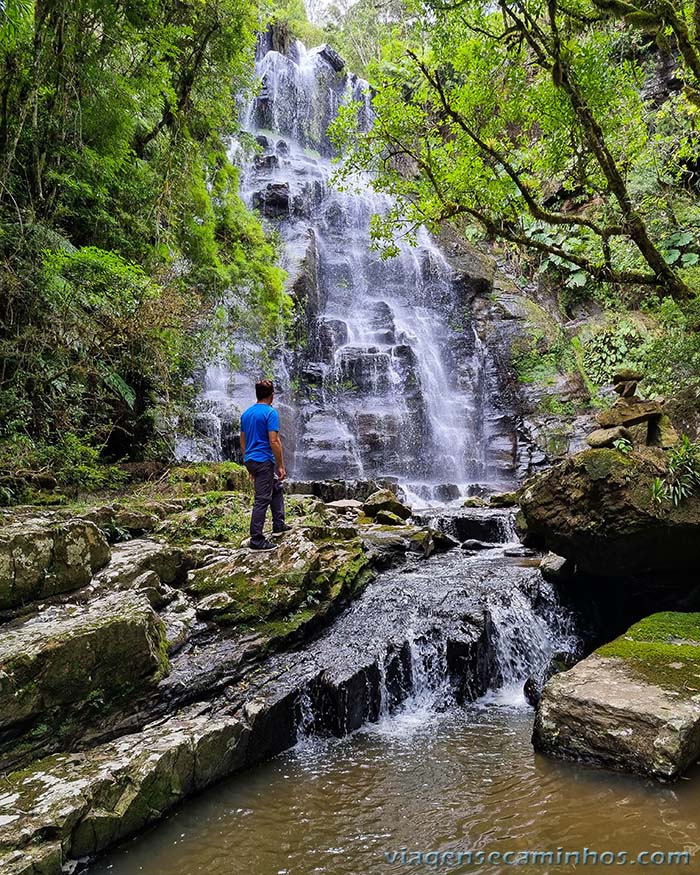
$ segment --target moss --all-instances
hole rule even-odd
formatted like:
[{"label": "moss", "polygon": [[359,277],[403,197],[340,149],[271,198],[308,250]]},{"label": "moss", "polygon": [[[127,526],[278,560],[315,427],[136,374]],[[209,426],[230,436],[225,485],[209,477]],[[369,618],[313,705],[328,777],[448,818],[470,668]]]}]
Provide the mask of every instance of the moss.
[{"label": "moss", "polygon": [[583,467],[591,480],[605,479],[622,469],[629,471],[635,463],[628,456],[615,449],[602,448],[584,451],[576,456],[576,464]]},{"label": "moss", "polygon": [[624,635],[598,649],[595,653],[604,657],[616,657],[622,659],[638,676],[651,683],[690,697],[700,692],[700,613],[661,612],[647,617],[631,627]]},{"label": "moss", "polygon": [[175,468],[170,472],[169,481],[170,485],[178,487],[185,494],[192,492],[209,492],[213,490],[251,492],[251,485],[247,470],[242,466],[230,461],[207,464],[197,464]]}]

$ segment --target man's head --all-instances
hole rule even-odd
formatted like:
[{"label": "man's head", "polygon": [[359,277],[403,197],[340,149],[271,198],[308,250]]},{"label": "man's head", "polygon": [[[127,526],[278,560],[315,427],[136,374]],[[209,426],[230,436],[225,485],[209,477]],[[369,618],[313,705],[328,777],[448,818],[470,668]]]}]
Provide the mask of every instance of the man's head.
[{"label": "man's head", "polygon": [[261,380],[255,383],[255,387],[256,397],[258,401],[266,401],[272,399],[274,392],[274,386],[272,380]]}]

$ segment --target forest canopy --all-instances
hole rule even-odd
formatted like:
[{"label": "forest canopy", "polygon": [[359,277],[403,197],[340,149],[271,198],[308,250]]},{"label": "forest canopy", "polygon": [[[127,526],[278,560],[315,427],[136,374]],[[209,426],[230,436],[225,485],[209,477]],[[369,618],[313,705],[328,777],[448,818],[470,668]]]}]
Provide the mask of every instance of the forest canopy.
[{"label": "forest canopy", "polygon": [[[700,96],[696,68],[700,53],[700,33],[696,5],[675,6],[662,2],[617,3],[606,0],[500,0],[492,5],[473,0],[428,0],[405,7],[414,25],[410,41],[392,41],[372,70],[377,124],[366,136],[354,136],[351,106],[335,129],[339,142],[351,155],[344,172],[372,169],[378,188],[399,198],[391,221],[377,223],[377,236],[390,238],[397,228],[452,221],[461,232],[473,224],[493,239],[501,239],[536,252],[562,269],[569,285],[582,287],[588,282],[641,286],[680,300],[692,297],[697,263],[700,219],[697,203],[696,163],[700,154],[697,119]],[[667,57],[675,70],[669,92],[662,101],[647,93],[656,71]]]},{"label": "forest canopy", "polygon": [[[230,138],[238,133],[237,102],[251,87],[256,33],[264,22],[256,5],[244,0],[7,0],[0,10],[0,436],[6,466],[38,465],[64,444],[86,458],[160,452],[158,420],[171,415],[186,398],[194,363],[235,329],[248,327],[269,336],[278,330],[287,308],[275,245],[238,197],[238,170],[228,156]],[[231,288],[246,305],[235,309],[226,294]]]}]

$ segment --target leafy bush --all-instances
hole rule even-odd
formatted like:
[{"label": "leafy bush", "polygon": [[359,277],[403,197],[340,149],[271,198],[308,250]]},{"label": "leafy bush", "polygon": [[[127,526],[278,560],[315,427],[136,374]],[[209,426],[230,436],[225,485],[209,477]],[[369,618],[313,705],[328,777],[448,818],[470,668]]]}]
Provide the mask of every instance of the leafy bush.
[{"label": "leafy bush", "polygon": [[621,367],[637,364],[642,356],[646,335],[639,326],[623,317],[616,319],[610,324],[594,332],[590,338],[582,344],[582,363],[590,379],[599,386],[611,383],[614,372]]}]

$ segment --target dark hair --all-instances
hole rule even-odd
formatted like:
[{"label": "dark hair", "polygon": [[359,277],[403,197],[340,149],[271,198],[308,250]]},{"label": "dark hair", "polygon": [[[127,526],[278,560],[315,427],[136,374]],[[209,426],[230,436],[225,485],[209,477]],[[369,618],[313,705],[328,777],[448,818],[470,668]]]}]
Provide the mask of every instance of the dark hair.
[{"label": "dark hair", "polygon": [[272,396],[274,392],[274,386],[272,380],[261,380],[255,383],[255,387],[256,397],[258,401],[264,400]]}]

